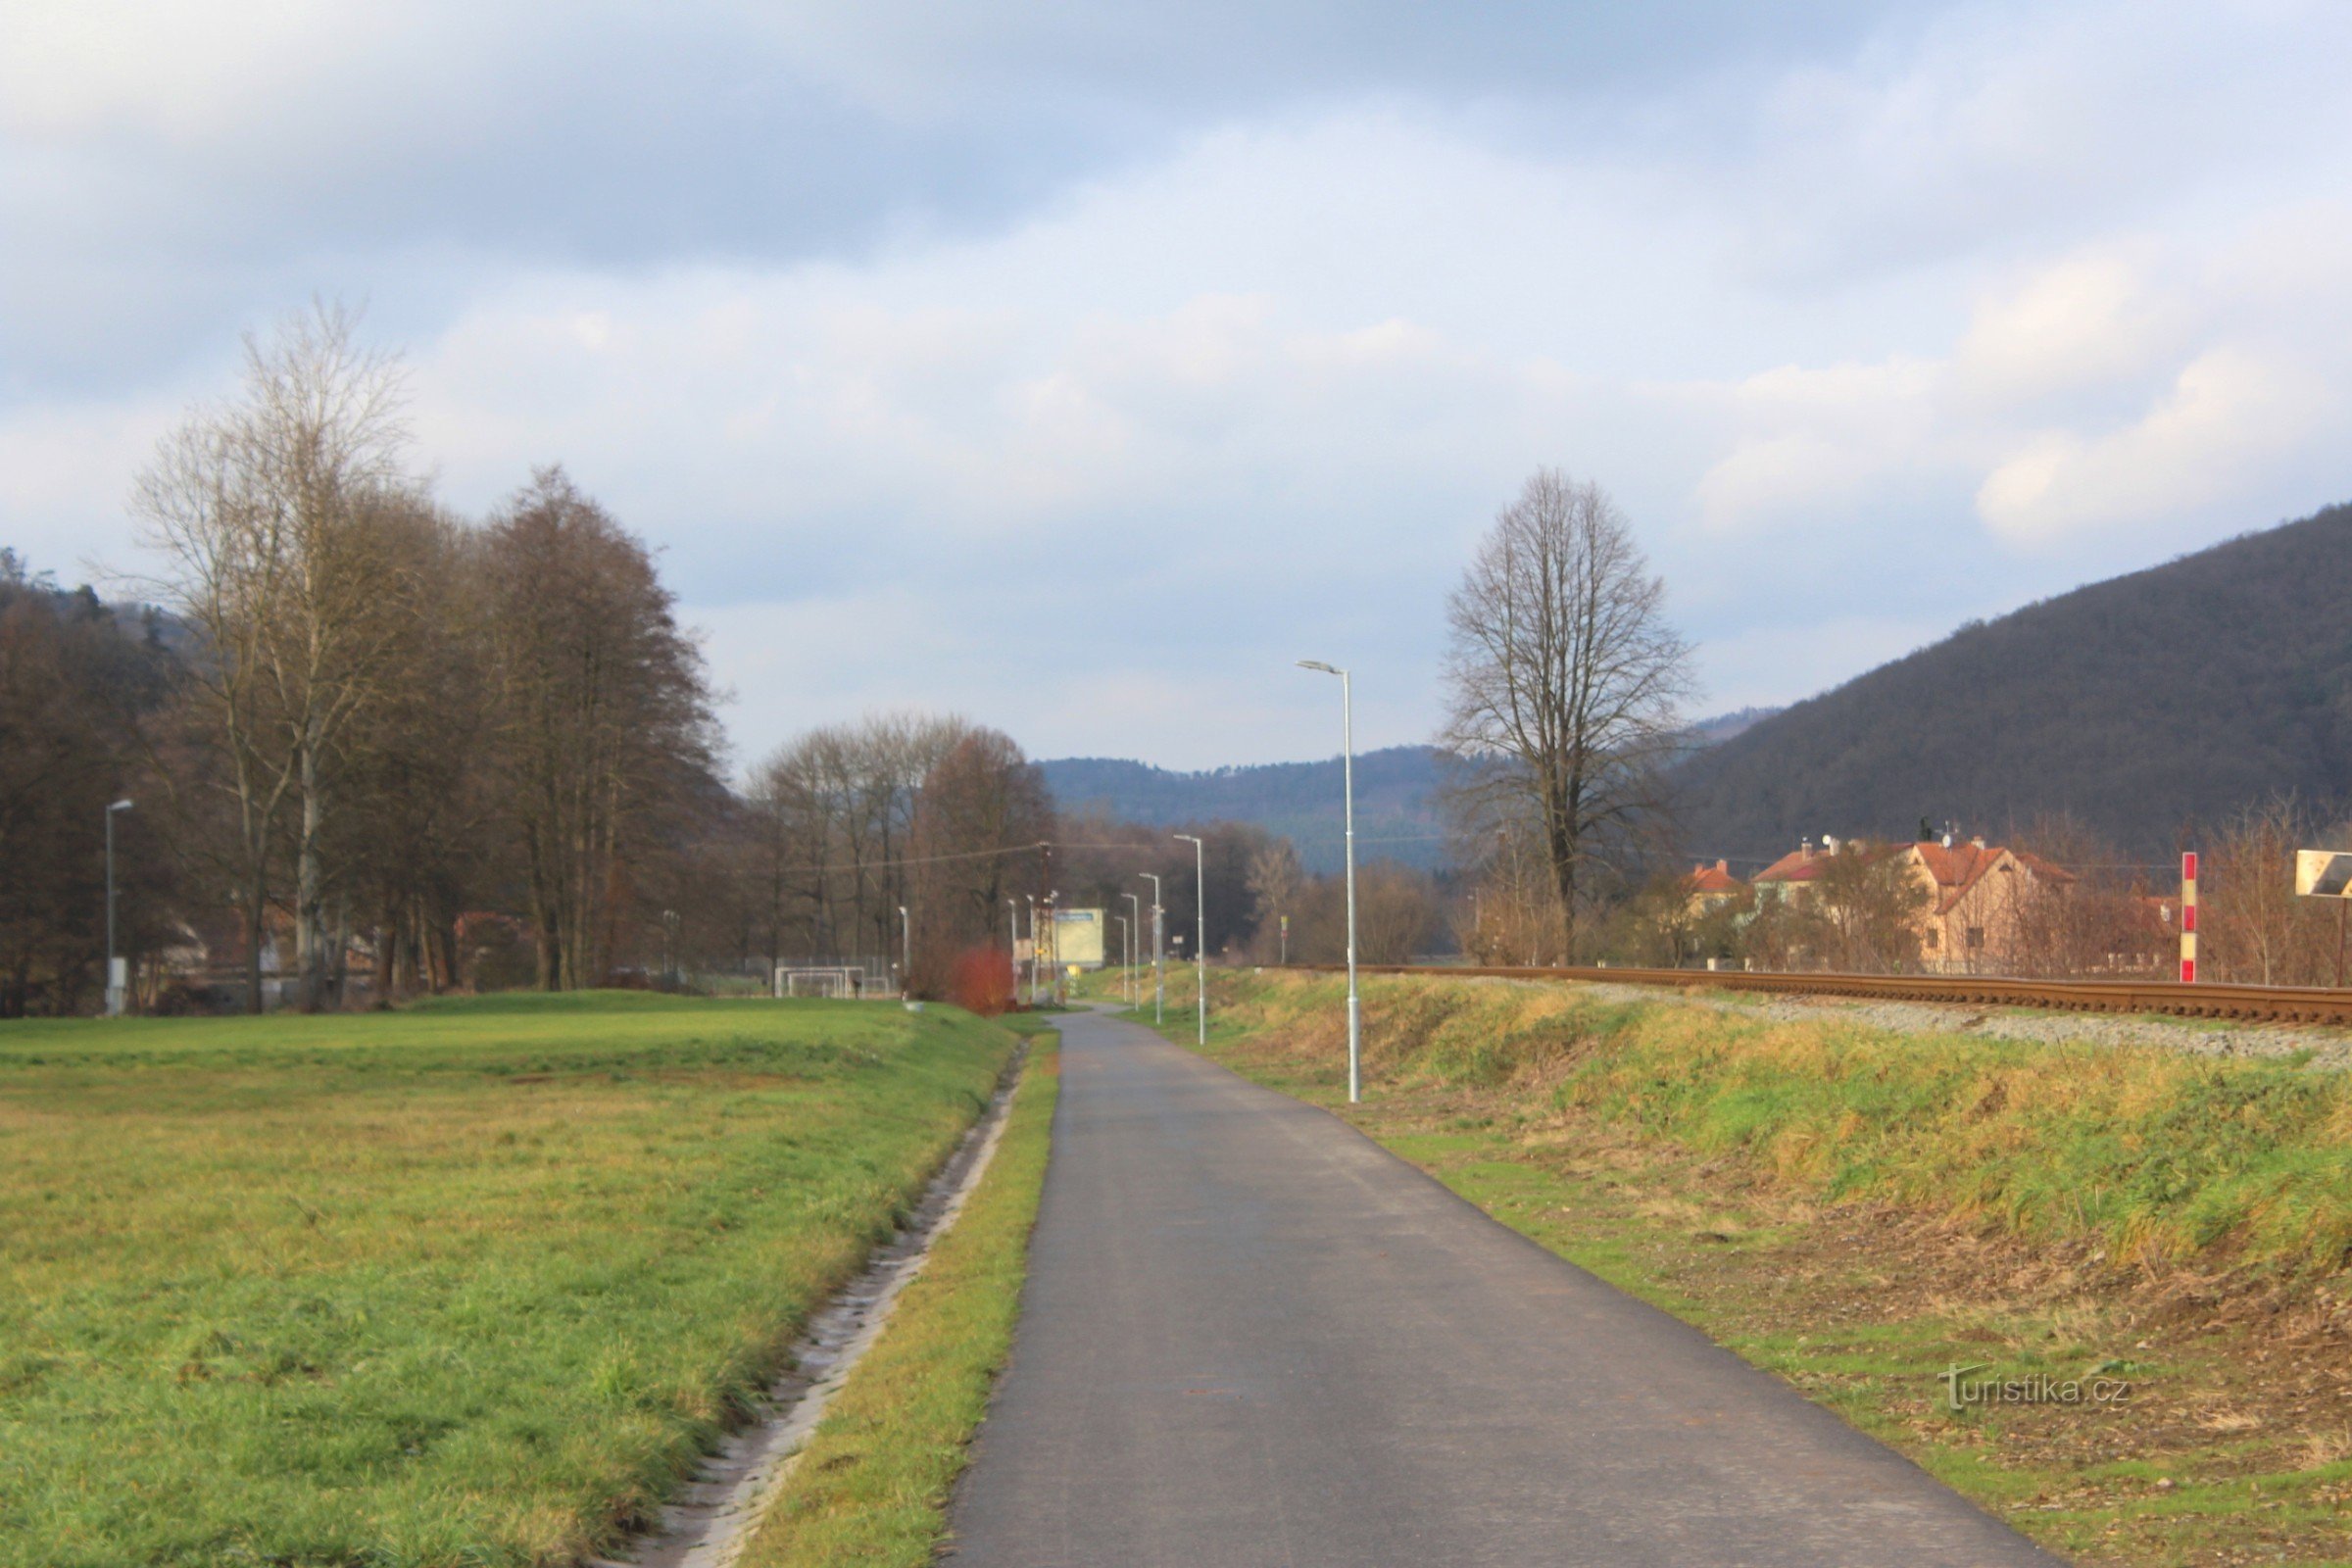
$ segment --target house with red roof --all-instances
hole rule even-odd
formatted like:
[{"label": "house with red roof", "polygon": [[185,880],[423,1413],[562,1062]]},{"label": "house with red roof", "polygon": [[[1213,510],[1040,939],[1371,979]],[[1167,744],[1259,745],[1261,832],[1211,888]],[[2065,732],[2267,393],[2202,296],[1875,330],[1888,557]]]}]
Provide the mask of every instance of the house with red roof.
[{"label": "house with red roof", "polygon": [[1999,972],[2028,967],[2022,960],[2026,910],[2034,898],[2062,893],[2078,879],[2070,872],[2023,850],[1948,835],[1939,840],[1870,846],[1826,837],[1818,848],[1809,839],[1754,878],[1759,899],[1780,899],[1799,907],[1814,894],[1819,876],[1839,851],[1900,859],[1927,894],[1915,918],[1919,967],[1941,972]]},{"label": "house with red roof", "polygon": [[1745,885],[1728,870],[1728,860],[1719,859],[1711,865],[1700,864],[1683,878],[1687,896],[1687,911],[1694,917],[1735,900],[1744,891]]}]

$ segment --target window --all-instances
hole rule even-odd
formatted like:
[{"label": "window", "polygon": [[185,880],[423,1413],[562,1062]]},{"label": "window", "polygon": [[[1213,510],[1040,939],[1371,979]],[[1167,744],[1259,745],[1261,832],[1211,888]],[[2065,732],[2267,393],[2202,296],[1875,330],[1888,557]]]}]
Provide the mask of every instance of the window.
[{"label": "window", "polygon": [[1925,931],[1925,947],[1930,950],[1936,950],[1939,946],[1939,931],[1932,926]]},{"label": "window", "polygon": [[1969,926],[1967,930],[1966,937],[1967,947],[1971,950],[1982,950],[1984,944],[1984,928],[1980,926]]}]

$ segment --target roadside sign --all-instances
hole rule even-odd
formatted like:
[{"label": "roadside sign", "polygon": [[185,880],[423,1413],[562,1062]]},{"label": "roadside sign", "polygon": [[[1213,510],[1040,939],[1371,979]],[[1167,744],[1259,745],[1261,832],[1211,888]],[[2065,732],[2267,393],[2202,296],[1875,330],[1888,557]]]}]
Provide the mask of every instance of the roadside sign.
[{"label": "roadside sign", "polygon": [[2298,896],[2331,898],[2352,898],[2352,854],[2334,852],[2304,850],[2297,852],[2295,891]]}]

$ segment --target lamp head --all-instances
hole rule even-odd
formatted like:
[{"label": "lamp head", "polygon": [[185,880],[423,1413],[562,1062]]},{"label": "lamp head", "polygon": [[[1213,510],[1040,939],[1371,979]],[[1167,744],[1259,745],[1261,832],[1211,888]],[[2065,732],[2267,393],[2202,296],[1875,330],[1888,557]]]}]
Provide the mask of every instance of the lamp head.
[{"label": "lamp head", "polygon": [[1333,664],[1319,661],[1301,660],[1297,662],[1298,667],[1315,671],[1336,674],[1345,673]]},{"label": "lamp head", "polygon": [[108,813],[133,809],[134,803],[128,799],[122,799],[113,803],[107,808]]}]

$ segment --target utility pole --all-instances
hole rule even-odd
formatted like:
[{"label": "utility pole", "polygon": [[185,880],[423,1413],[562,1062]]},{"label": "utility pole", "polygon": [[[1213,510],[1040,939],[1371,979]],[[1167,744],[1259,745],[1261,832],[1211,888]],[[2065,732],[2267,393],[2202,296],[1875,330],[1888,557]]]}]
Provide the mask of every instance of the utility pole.
[{"label": "utility pole", "polygon": [[1319,661],[1298,661],[1300,667],[1338,675],[1343,682],[1344,760],[1344,789],[1348,988],[1347,1008],[1348,1100],[1351,1103],[1360,1102],[1360,1004],[1358,997],[1354,841],[1352,804],[1352,723],[1351,677],[1348,671]]},{"label": "utility pole", "polygon": [[897,907],[901,916],[902,932],[901,997],[904,1001],[910,995],[911,956],[910,918],[907,906],[902,905]]},{"label": "utility pole", "polygon": [[1155,1026],[1164,1023],[1164,957],[1165,946],[1164,919],[1160,876],[1153,873],[1137,873],[1140,877],[1152,881],[1154,888],[1152,910],[1152,921]]},{"label": "utility pole", "polygon": [[115,814],[134,808],[129,799],[113,802],[105,810],[106,913],[107,965],[105,1006],[108,1017],[121,1016],[127,1007],[127,964],[118,956],[115,854]]},{"label": "utility pole", "polygon": [[1031,953],[1029,961],[1028,988],[1028,1004],[1033,1007],[1037,1002],[1037,982],[1039,947],[1036,895],[1028,895],[1029,918],[1028,924]]},{"label": "utility pole", "polygon": [[1193,842],[1196,852],[1197,925],[1195,934],[1198,986],[1198,1044],[1205,1048],[1207,1004],[1205,971],[1205,913],[1204,848],[1201,838],[1193,835],[1177,834],[1174,839]]},{"label": "utility pole", "polygon": [[1018,901],[1008,896],[1005,901],[1008,910],[1008,956],[1013,993],[1013,1000],[1018,1001],[1019,952]]}]

